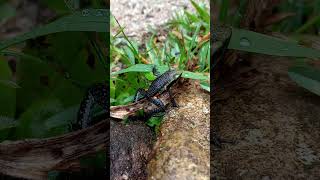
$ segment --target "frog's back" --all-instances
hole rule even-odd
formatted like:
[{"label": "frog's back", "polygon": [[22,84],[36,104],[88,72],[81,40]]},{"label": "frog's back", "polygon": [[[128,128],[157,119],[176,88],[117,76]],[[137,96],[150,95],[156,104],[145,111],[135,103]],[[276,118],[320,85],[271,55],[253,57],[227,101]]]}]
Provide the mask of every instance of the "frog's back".
[{"label": "frog's back", "polygon": [[172,82],[172,74],[175,73],[173,74],[177,73],[173,70],[168,70],[153,81],[150,86],[148,90],[148,94],[149,96],[153,96],[157,94],[162,92],[166,86]]}]

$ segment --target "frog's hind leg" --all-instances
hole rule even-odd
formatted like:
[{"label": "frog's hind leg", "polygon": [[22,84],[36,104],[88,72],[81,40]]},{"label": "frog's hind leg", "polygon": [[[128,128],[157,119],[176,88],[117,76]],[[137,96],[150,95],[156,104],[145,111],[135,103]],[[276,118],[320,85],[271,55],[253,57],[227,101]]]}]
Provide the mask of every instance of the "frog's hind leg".
[{"label": "frog's hind leg", "polygon": [[109,111],[108,104],[109,106],[109,100],[107,96],[107,85],[105,84],[96,84],[88,90],[88,93],[92,95],[94,99],[94,101],[104,109],[108,111]]},{"label": "frog's hind leg", "polygon": [[160,108],[164,111],[165,111],[165,107],[163,103],[160,99],[156,99],[148,96],[146,91],[143,89],[141,89],[139,88],[136,93],[134,97],[134,102],[136,102],[143,98],[147,98],[148,100],[149,101],[155,105]]},{"label": "frog's hind leg", "polygon": [[[163,108],[156,108],[150,111],[146,112],[145,111],[144,119],[146,119],[146,120],[152,117],[160,117],[164,115],[165,111],[164,112]],[[167,109],[169,105],[168,103],[165,107],[165,109]]]},{"label": "frog's hind leg", "polygon": [[162,101],[160,99],[150,98],[149,101],[159,107],[159,109],[161,109],[164,113],[166,109],[166,108]]},{"label": "frog's hind leg", "polygon": [[77,118],[76,122],[73,122],[70,127],[72,131],[73,131],[85,128],[89,126],[89,122],[91,121],[91,113],[92,107],[93,107],[95,102],[94,101],[94,97],[87,91],[86,95],[85,96],[82,101],[81,101],[79,110],[78,111]]}]

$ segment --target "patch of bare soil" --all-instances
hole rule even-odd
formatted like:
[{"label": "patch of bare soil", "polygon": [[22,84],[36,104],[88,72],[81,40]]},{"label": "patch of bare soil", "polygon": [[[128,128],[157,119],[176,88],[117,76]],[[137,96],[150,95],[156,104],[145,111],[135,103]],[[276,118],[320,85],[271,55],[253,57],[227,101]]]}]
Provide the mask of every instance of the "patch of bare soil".
[{"label": "patch of bare soil", "polygon": [[236,71],[232,73],[233,77],[228,80],[223,80],[220,85],[231,83],[235,84],[226,88],[218,93],[214,99],[211,114],[214,124],[218,128],[218,133],[223,139],[234,140],[236,144],[224,144],[221,150],[215,151],[211,164],[214,170],[212,175],[219,179],[320,179],[320,97],[311,93],[295,84],[287,75],[287,69],[292,64],[292,59],[280,58],[276,58],[268,56],[254,56],[252,60],[251,64],[240,68]]}]

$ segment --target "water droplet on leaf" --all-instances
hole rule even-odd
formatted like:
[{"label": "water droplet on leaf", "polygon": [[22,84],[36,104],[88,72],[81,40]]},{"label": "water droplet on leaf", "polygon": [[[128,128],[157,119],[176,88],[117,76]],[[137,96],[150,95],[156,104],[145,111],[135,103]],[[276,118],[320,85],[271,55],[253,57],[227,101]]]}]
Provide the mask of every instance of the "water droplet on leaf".
[{"label": "water droplet on leaf", "polygon": [[247,47],[251,46],[251,42],[249,41],[250,40],[244,37],[240,39],[240,46],[245,47]]},{"label": "water droplet on leaf", "polygon": [[90,13],[88,9],[84,9],[83,11],[82,9],[82,16],[89,16]]}]

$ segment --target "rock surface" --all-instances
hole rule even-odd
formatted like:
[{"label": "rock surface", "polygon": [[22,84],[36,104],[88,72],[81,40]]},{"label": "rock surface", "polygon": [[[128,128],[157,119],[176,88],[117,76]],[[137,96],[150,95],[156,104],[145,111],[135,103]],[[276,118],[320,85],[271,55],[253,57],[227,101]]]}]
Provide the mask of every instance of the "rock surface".
[{"label": "rock surface", "polygon": [[195,179],[199,180],[204,179],[209,179],[210,171],[210,140],[209,136],[210,128],[210,95],[202,90],[200,88],[194,81],[190,84],[180,87],[180,94],[175,98],[180,108],[172,108],[166,115],[160,128],[159,133],[158,140],[155,146],[153,157],[148,166],[148,179],[159,179],[163,180],[170,179]]},{"label": "rock surface", "polygon": [[249,64],[247,63],[237,70],[229,74],[233,74],[229,81],[223,81],[221,84],[225,85],[231,82],[235,85],[227,87],[213,99],[212,114],[213,120],[218,128],[218,134],[225,139],[234,140],[237,144],[225,144],[220,151],[215,152],[211,164],[214,170],[212,175],[220,179],[320,179],[320,97],[300,87],[289,78],[287,72],[288,67],[293,63],[292,59],[280,58],[276,58],[268,56],[254,56]]},{"label": "rock surface", "polygon": [[126,125],[122,123],[114,121],[111,121],[110,126],[110,175],[110,179],[114,180],[139,179],[146,179],[146,167],[149,156],[151,152],[153,143],[155,139],[155,135],[150,128],[146,126],[143,122],[131,122],[130,124]]}]

